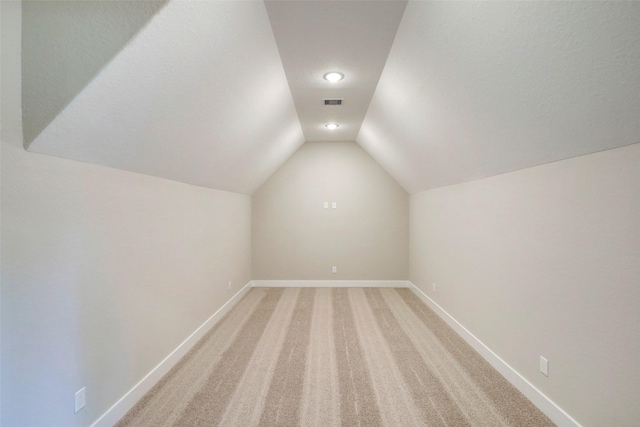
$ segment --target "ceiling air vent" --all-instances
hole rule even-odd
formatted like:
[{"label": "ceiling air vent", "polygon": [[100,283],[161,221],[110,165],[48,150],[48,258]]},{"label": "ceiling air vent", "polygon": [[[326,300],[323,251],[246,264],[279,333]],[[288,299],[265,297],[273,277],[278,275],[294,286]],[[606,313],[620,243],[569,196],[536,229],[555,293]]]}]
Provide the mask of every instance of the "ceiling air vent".
[{"label": "ceiling air vent", "polygon": [[324,99],[324,105],[327,106],[338,106],[342,105],[343,99]]}]

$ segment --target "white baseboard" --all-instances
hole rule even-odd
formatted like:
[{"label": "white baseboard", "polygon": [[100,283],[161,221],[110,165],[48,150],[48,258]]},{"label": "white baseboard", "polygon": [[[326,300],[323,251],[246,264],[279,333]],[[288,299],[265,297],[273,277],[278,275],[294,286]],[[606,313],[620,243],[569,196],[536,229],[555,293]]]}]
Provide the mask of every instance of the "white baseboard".
[{"label": "white baseboard", "polygon": [[240,300],[251,288],[251,282],[249,282],[199,327],[141,380],[90,426],[92,427],[111,427],[119,421],[138,401],[146,393],[202,338],[233,306],[237,304]]},{"label": "white baseboard", "polygon": [[579,423],[532,384],[502,359],[447,312],[428,296],[412,283],[408,282],[408,287],[473,348],[504,377],[559,427],[582,427]]},{"label": "white baseboard", "polygon": [[246,285],[199,327],[172,352],[99,418],[90,427],[111,427],[125,415],[187,352],[253,287],[388,287],[409,288],[453,329],[502,375],[531,401],[556,424],[560,427],[582,427],[579,423],[503,360],[448,313],[410,281],[330,280],[253,280]]},{"label": "white baseboard", "polygon": [[404,288],[409,287],[410,282],[401,280],[252,280],[252,287],[391,287]]}]

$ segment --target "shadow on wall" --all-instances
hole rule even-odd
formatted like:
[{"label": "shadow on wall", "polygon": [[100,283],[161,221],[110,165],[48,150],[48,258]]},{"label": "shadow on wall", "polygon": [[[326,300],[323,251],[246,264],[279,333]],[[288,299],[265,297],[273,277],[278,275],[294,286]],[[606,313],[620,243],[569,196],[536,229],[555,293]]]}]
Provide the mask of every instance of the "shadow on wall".
[{"label": "shadow on wall", "polygon": [[30,144],[87,85],[168,2],[168,0],[153,1],[24,1],[22,20],[22,87],[24,147],[28,148]]}]

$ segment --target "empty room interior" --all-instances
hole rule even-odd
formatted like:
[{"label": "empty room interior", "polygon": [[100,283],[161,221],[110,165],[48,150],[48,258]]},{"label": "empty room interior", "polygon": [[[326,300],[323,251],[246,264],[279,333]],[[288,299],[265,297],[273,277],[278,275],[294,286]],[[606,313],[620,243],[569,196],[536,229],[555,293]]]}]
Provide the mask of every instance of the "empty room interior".
[{"label": "empty room interior", "polygon": [[330,426],[640,426],[640,2],[348,1],[33,1],[1,0],[1,162],[0,425],[5,426]]}]

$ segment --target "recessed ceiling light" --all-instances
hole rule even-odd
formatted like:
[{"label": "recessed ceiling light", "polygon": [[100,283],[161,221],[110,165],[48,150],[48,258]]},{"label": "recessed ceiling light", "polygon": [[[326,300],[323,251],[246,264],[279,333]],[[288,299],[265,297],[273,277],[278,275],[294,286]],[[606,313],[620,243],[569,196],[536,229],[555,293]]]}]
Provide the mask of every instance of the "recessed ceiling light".
[{"label": "recessed ceiling light", "polygon": [[338,128],[339,126],[338,124],[334,123],[328,123],[330,124],[326,124],[325,127],[330,130],[334,130]]},{"label": "recessed ceiling light", "polygon": [[341,80],[345,77],[342,73],[336,72],[329,72],[324,74],[323,78],[330,82],[336,82]]}]

